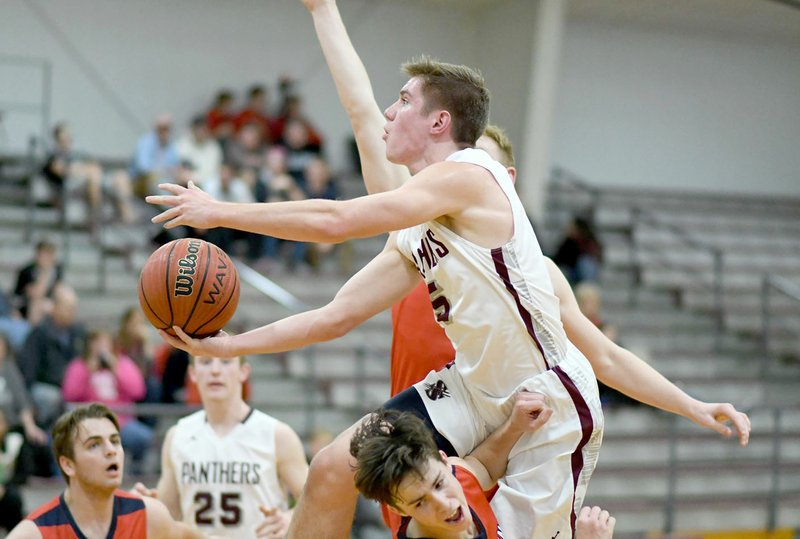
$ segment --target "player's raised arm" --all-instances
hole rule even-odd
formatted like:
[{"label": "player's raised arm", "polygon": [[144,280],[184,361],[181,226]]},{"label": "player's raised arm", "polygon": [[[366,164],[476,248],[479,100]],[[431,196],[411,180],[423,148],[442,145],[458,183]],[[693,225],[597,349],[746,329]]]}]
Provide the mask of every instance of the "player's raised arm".
[{"label": "player's raised arm", "polygon": [[42,535],[37,526],[31,520],[23,520],[12,529],[10,533],[6,537],[6,539],[42,539]]},{"label": "player's raised arm", "polygon": [[505,473],[510,452],[513,447],[523,434],[537,430],[548,421],[554,411],[546,405],[546,396],[540,393],[521,391],[516,396],[513,410],[508,419],[465,458],[464,463],[478,480],[485,491],[491,488]]},{"label": "player's raised arm", "polygon": [[392,235],[381,253],[348,281],[329,304],[317,309],[294,315],[251,331],[233,336],[224,335],[202,339],[191,339],[179,327],[175,329],[181,339],[176,339],[161,331],[161,336],[171,344],[196,356],[226,357],[287,351],[342,336],[358,325],[387,308],[404,296],[419,282],[419,275],[411,264],[397,249]]},{"label": "player's raised arm", "polygon": [[748,444],[751,425],[748,416],[727,403],[708,403],[692,398],[636,355],[613,342],[588,319],[582,313],[568,282],[558,267],[549,259],[545,259],[554,289],[560,301],[561,317],[567,337],[585,355],[592,365],[598,380],[640,402],[687,418],[724,436],[731,436],[734,432],[727,424],[731,423],[738,436],[740,445],[744,446]]},{"label": "player's raised arm", "polygon": [[383,128],[385,121],[382,110],[376,101],[368,74],[350,39],[336,4],[335,0],[301,0],[311,14],[318,39],[338,92],[339,98],[349,118],[358,148],[364,180],[369,194],[393,189],[403,184],[410,176],[406,168],[389,162],[385,155],[385,145],[382,140]]}]

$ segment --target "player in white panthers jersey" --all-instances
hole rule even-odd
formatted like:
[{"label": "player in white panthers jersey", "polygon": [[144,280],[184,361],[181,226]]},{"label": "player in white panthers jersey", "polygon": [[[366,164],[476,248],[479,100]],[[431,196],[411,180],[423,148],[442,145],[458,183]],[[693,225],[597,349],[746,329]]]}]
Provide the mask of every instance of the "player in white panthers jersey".
[{"label": "player in white panthers jersey", "polygon": [[164,502],[175,517],[195,526],[210,534],[236,537],[242,539],[285,536],[291,516],[286,495],[300,496],[308,469],[302,444],[294,431],[287,425],[264,413],[251,408],[242,398],[242,387],[250,372],[250,366],[238,358],[193,357],[189,375],[197,385],[204,408],[182,419],[168,431],[162,450],[162,474],[155,492],[137,484],[136,490],[143,494],[156,496]]}]

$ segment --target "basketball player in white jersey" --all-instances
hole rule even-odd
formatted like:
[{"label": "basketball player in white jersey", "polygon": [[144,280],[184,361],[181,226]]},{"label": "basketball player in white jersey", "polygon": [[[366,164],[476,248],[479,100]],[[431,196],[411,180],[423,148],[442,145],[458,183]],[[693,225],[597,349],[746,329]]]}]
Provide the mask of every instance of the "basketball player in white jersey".
[{"label": "basketball player in white jersey", "polygon": [[[412,408],[427,416],[450,449],[464,456],[507,418],[514,392],[525,389],[547,395],[554,412],[551,422],[538,432],[524,435],[510,455],[506,476],[495,499],[495,512],[510,538],[573,536],[577,517],[602,439],[602,415],[594,375],[588,361],[566,339],[543,255],[505,167],[473,147],[487,124],[489,96],[480,74],[466,67],[424,59],[403,66],[410,78],[385,114],[384,136],[387,158],[408,168],[413,177],[396,190],[346,201],[307,201],[255,205],[221,204],[193,186],[162,185],[172,195],[148,197],[150,203],[171,206],[153,221],[204,228],[224,226],[290,239],[331,243],[393,231],[384,250],[346,284],[329,305],[240,335],[193,340],[181,332],[169,342],[197,355],[227,356],[292,349],[336,337],[393,304],[416,286],[420,273],[426,280],[438,318],[457,350],[454,366],[435,373],[398,398],[399,407]],[[295,537],[339,537],[349,528],[355,496],[347,451],[348,432],[317,457],[298,508],[303,508],[301,521],[294,525]]]},{"label": "basketball player in white jersey", "polygon": [[155,492],[138,483],[134,489],[141,494],[154,495],[168,507],[173,516],[206,532],[243,539],[258,538],[284,538],[292,515],[288,507],[287,493],[298,499],[309,471],[302,444],[296,433],[286,424],[250,407],[242,398],[242,390],[251,368],[242,358],[192,357],[189,371],[192,381],[196,383],[204,408],[182,419],[168,431],[162,449],[162,474]]},{"label": "basketball player in white jersey", "polygon": [[[594,376],[588,362],[566,339],[544,259],[506,171],[482,151],[471,149],[484,127],[489,99],[478,75],[466,68],[422,60],[405,68],[411,77],[396,102],[385,113],[384,139],[388,158],[407,167],[414,176],[395,191],[345,202],[310,201],[257,207],[219,204],[197,189],[163,186],[172,196],[149,197],[148,202],[174,206],[153,220],[171,227],[186,224],[203,227],[225,226],[301,240],[333,242],[403,228],[390,238],[386,249],[342,289],[330,305],[233,338],[217,337],[198,342],[185,336],[169,341],[191,351],[227,355],[243,352],[284,350],[336,337],[405,295],[416,283],[415,269],[425,277],[438,318],[456,347],[455,367],[433,374],[403,398],[425,413],[459,455],[467,453],[509,414],[509,396],[520,387],[547,394],[556,413],[549,427],[518,442],[509,460],[508,475],[498,494],[497,516],[511,537],[573,535],[576,517],[600,444],[602,421]],[[341,457],[350,432],[346,432],[312,466],[315,488],[306,487],[301,504],[303,518],[292,525],[297,537],[339,537],[352,515],[348,482],[349,466]]]}]

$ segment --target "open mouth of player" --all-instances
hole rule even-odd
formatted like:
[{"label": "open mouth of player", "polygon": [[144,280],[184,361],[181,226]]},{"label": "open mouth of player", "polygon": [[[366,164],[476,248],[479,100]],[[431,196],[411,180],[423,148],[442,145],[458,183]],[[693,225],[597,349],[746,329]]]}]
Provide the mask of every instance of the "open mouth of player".
[{"label": "open mouth of player", "polygon": [[454,524],[458,523],[462,521],[464,516],[462,507],[460,505],[453,514],[445,520],[449,524]]},{"label": "open mouth of player", "polygon": [[106,472],[111,475],[116,475],[118,474],[120,470],[120,466],[118,464],[114,463],[115,464],[111,464],[106,468]]}]

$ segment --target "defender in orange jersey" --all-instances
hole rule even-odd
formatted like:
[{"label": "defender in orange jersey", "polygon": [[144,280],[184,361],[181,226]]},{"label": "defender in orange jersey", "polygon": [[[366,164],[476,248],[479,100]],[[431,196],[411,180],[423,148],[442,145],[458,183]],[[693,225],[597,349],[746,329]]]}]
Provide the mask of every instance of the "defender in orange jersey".
[{"label": "defender in orange jersey", "polygon": [[145,499],[119,490],[123,478],[124,454],[121,443],[117,418],[108,408],[100,404],[91,404],[74,409],[62,415],[53,427],[52,438],[56,460],[67,483],[64,493],[35,510],[9,534],[8,539],[73,539],[96,538],[116,539],[163,538],[199,539],[205,537],[202,533],[172,520],[165,506],[157,500]]}]

